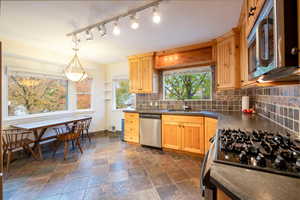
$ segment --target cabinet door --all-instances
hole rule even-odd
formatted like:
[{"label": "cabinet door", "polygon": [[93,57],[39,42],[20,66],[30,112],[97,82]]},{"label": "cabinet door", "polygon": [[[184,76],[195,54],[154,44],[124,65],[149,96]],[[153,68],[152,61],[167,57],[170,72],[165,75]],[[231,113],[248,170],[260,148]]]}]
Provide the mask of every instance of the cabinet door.
[{"label": "cabinet door", "polygon": [[239,65],[240,67],[239,48],[239,29],[233,29],[232,31],[228,33],[224,36],[218,39],[217,50],[218,48],[217,63],[218,63],[217,68],[217,79],[218,77],[217,85],[218,89],[230,89],[239,88],[240,84],[240,72]]},{"label": "cabinet door", "polygon": [[247,84],[248,80],[248,52],[247,43],[246,30],[246,26],[244,25],[242,25],[240,35],[240,57],[241,75],[241,82],[242,86]]},{"label": "cabinet door", "polygon": [[139,143],[139,114],[137,113],[125,113],[125,126],[124,139],[125,141]]},{"label": "cabinet door", "polygon": [[167,121],[163,121],[162,129],[163,143],[162,145],[163,147],[172,149],[179,150],[181,149],[181,124],[177,122]]},{"label": "cabinet door", "polygon": [[204,140],[204,124],[202,123],[185,123],[183,124],[182,135],[182,150],[189,152],[195,153],[204,154],[205,143]]},{"label": "cabinet door", "polygon": [[152,91],[153,70],[153,56],[144,56],[146,57],[141,57],[139,61],[140,61],[139,70],[140,70],[139,75],[140,73],[140,78],[142,91],[140,92],[145,93],[151,93]]},{"label": "cabinet door", "polygon": [[135,93],[137,93],[140,89],[141,91],[141,87],[139,75],[139,58],[131,58],[130,60],[129,58],[129,63],[130,79],[130,92]]},{"label": "cabinet door", "polygon": [[210,138],[211,138],[216,134],[217,120],[215,119],[209,118],[205,118],[205,153],[209,150],[211,143],[209,142]]},{"label": "cabinet door", "polygon": [[218,72],[217,70],[218,78],[218,88],[221,88],[232,87],[232,62],[233,49],[232,48],[232,42],[231,38],[230,38],[223,41],[218,44]]}]

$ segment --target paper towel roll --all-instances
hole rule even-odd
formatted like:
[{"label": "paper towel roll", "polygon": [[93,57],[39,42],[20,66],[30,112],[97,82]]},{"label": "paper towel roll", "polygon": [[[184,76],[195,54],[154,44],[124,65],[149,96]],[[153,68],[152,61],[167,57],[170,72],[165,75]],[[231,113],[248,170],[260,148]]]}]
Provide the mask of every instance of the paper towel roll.
[{"label": "paper towel roll", "polygon": [[246,109],[249,109],[249,96],[242,96],[242,111]]}]

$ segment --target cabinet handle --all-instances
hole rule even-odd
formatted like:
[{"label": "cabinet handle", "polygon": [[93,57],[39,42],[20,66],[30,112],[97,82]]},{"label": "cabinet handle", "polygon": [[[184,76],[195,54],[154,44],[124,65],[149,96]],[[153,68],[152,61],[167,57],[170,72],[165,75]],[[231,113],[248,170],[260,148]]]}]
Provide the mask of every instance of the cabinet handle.
[{"label": "cabinet handle", "polygon": [[249,10],[251,11],[249,12],[254,14],[255,9],[256,11],[256,6],[252,7],[251,6]]},{"label": "cabinet handle", "polygon": [[248,15],[248,17],[254,16],[254,12],[249,12]]}]

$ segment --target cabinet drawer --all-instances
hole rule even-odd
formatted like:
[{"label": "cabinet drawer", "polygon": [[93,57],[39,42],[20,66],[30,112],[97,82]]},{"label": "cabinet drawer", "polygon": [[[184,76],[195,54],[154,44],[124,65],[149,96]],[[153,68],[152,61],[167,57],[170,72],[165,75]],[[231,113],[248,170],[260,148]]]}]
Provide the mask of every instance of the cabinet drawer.
[{"label": "cabinet drawer", "polygon": [[204,118],[200,116],[193,116],[177,115],[163,115],[162,118],[163,121],[177,122],[186,123],[184,122],[189,123],[189,122],[192,123],[196,123],[203,124],[204,122]]},{"label": "cabinet drawer", "polygon": [[125,113],[125,117],[126,121],[128,119],[139,119],[139,113]]},{"label": "cabinet drawer", "polygon": [[125,127],[128,127],[131,126],[129,127],[138,126],[139,123],[139,119],[125,119]]}]

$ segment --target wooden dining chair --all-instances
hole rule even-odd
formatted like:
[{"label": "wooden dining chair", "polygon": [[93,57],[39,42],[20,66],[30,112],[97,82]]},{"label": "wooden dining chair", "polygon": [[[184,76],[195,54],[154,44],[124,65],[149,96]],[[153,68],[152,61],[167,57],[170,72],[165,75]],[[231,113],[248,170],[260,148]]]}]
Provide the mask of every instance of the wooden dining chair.
[{"label": "wooden dining chair", "polygon": [[82,133],[82,140],[86,134],[87,138],[88,136],[89,142],[91,142],[91,138],[89,134],[89,130],[92,119],[93,118],[89,118],[89,119],[82,120],[83,125],[84,123]]},{"label": "wooden dining chair", "polygon": [[13,152],[16,151],[23,149],[26,152],[30,152],[33,157],[37,160],[39,159],[38,157],[30,145],[34,143],[35,141],[29,138],[31,137],[28,136],[32,135],[33,137],[33,132],[28,130],[13,128],[15,129],[8,129],[2,130],[3,146],[3,156],[5,157],[6,154],[6,168],[7,174],[8,174],[11,157]]},{"label": "wooden dining chair", "polygon": [[54,152],[53,151],[53,155],[54,157],[58,148],[61,143],[64,143],[64,160],[66,160],[68,152],[69,146],[69,142],[75,143],[76,145],[79,149],[82,154],[83,152],[80,143],[80,136],[82,133],[82,132],[84,125],[82,122],[78,122],[69,127],[71,128],[60,127],[54,128],[54,129],[56,133],[56,137],[57,139]]}]

